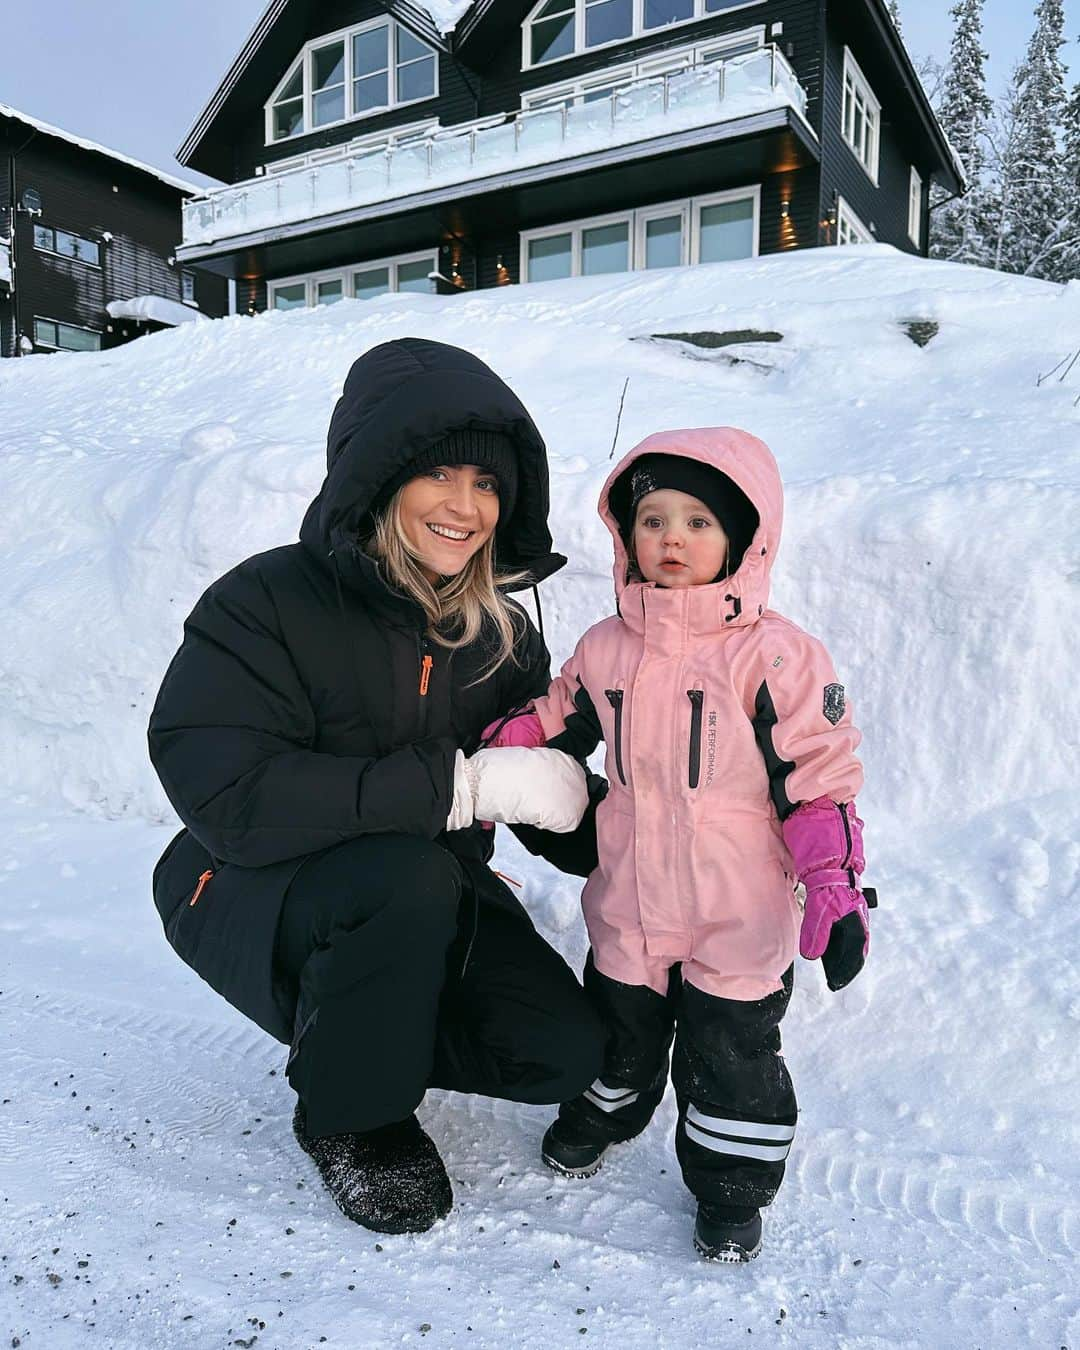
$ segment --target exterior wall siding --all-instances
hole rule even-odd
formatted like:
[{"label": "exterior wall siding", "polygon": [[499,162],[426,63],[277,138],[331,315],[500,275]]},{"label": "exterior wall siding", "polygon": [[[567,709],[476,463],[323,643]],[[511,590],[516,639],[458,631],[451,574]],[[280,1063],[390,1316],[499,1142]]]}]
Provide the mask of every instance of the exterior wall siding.
[{"label": "exterior wall siding", "polygon": [[[832,7],[828,18],[825,49],[825,88],[823,104],[822,149],[822,220],[834,217],[837,195],[842,196],[879,242],[888,243],[911,253],[926,252],[925,205],[929,168],[897,116],[888,85],[876,77],[839,7]],[[849,46],[881,104],[880,153],[877,187],[842,136],[844,49]],[[913,164],[924,179],[924,224],[921,250],[916,248],[908,233],[910,173]],[[822,243],[835,243],[834,229],[823,229]]]},{"label": "exterior wall siding", "polygon": [[[169,263],[180,237],[180,191],[125,164],[40,133],[24,145],[31,129],[20,123],[9,123],[6,133],[0,123],[0,175],[3,179],[3,205],[8,203],[12,173],[11,148],[21,149],[14,162],[15,200],[27,188],[34,188],[43,200],[40,218],[19,211],[15,217],[16,291],[9,318],[5,355],[12,354],[15,328],[32,338],[35,315],[101,332],[103,348],[115,346],[146,330],[138,324],[110,320],[105,307],[109,301],[150,294],[181,301],[181,268]],[[35,223],[69,231],[98,243],[100,267],[34,248]],[[224,279],[196,273],[196,297],[203,314],[222,316],[228,305]]]}]

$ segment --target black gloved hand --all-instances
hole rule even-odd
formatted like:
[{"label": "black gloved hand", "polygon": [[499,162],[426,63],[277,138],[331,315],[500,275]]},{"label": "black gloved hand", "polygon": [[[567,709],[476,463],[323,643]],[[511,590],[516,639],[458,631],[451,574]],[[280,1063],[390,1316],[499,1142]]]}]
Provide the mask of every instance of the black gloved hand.
[{"label": "black gloved hand", "polygon": [[[866,938],[866,930],[858,912],[851,912],[833,924],[827,946],[821,958],[826,980],[830,990],[837,991],[845,987],[859,974],[865,963],[864,949]],[[869,887],[862,889],[868,908],[877,908],[877,891]]]}]

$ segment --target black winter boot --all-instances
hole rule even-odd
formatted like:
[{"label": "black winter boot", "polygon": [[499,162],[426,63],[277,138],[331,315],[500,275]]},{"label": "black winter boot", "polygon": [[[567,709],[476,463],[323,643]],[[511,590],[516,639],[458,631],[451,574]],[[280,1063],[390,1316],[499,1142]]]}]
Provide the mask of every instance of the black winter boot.
[{"label": "black winter boot", "polygon": [[366,1133],[347,1133],[312,1139],[307,1133],[303,1105],[298,1101],[293,1120],[293,1132],[302,1149],[312,1157],[332,1198],[347,1218],[374,1231],[386,1233],[423,1232],[450,1212],[453,1200],[450,1182],[437,1149],[414,1116]]},{"label": "black winter boot", "polygon": [[600,1169],[604,1155],[611,1145],[628,1141],[645,1130],[666,1088],[667,1064],[649,1091],[641,1092],[619,1086],[610,1086],[599,1079],[582,1095],[562,1105],[558,1116],[545,1133],[541,1148],[542,1161],[553,1170],[567,1176],[585,1178],[593,1175]]},{"label": "black winter boot", "polygon": [[744,1209],[702,1202],[698,1209],[694,1232],[694,1246],[705,1259],[727,1263],[743,1263],[754,1259],[761,1250],[762,1222],[760,1211],[756,1209]]}]

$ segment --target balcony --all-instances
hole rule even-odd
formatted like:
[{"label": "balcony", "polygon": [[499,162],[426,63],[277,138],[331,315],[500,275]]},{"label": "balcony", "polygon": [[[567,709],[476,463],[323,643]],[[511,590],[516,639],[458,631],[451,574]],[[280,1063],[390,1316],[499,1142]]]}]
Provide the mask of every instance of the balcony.
[{"label": "balcony", "polygon": [[241,182],[190,199],[183,204],[183,249],[205,246],[292,225],[384,203],[396,206],[411,195],[476,184],[527,169],[746,119],[760,113],[792,108],[805,120],[807,97],[787,60],[774,45],[735,57],[692,66],[623,84],[598,101],[558,103],[476,123],[429,131],[412,139],[374,148],[341,148],[340,157]]}]

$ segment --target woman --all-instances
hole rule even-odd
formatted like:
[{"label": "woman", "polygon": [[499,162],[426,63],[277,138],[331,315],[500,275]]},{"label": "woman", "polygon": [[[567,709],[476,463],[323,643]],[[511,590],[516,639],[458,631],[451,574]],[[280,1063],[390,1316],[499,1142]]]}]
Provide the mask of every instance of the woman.
[{"label": "woman", "polygon": [[[327,478],[302,523],[300,542],[251,557],[213,584],[194,608],[160,691],[149,727],[150,757],[184,826],[154,870],[154,896],[170,944],[218,993],[291,1048],[285,1072],[298,1095],[293,1131],[347,1218],[382,1232],[423,1231],[451,1209],[451,1188],[438,1152],[413,1115],[429,1085],[535,1103],[556,1103],[580,1093],[598,1073],[603,1035],[567,965],[535,931],[519,903],[489,867],[492,819],[517,824],[527,846],[585,874],[596,860],[583,771],[559,751],[478,750],[483,728],[547,689],[550,663],[542,639],[505,589],[536,583],[566,561],[550,551],[546,457],[542,439],[517,397],[477,357],[439,343],[406,338],[379,346],[354,363],[330,423]],[[529,756],[527,776],[514,772],[518,754]]]}]

